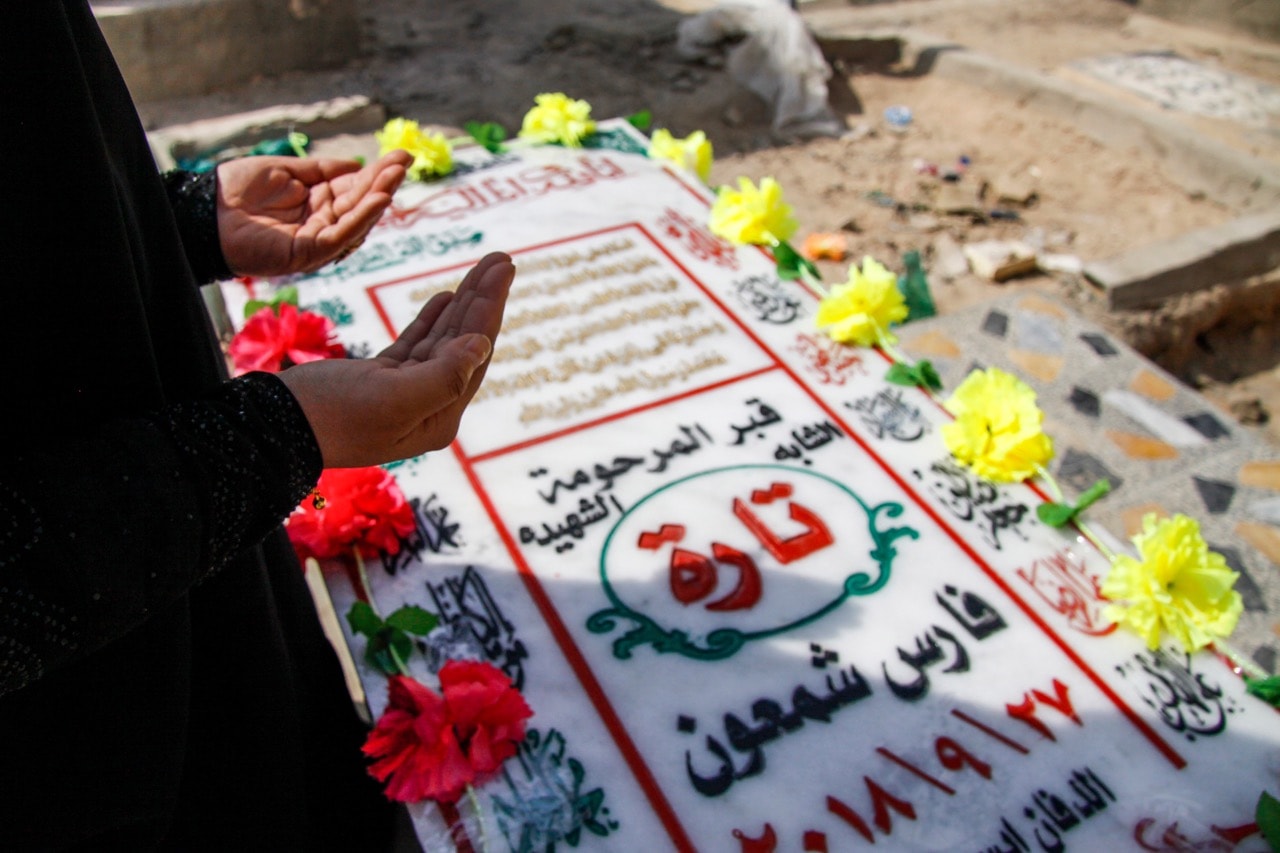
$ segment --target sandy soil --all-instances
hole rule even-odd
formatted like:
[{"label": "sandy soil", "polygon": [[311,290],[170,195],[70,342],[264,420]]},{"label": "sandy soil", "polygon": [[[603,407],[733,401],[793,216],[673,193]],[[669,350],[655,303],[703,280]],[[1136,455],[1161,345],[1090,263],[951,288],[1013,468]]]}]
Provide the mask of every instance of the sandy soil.
[{"label": "sandy soil", "polygon": [[[705,0],[360,0],[364,57],[345,69],[259,81],[247,90],[187,101],[142,105],[144,120],[153,127],[281,103],[302,103],[361,93],[383,103],[391,114],[454,127],[472,119],[497,121],[514,130],[539,91],[561,91],[590,101],[597,118],[651,110],[655,125],[681,135],[704,129],[717,148],[712,184],[771,175],[779,180],[803,227],[796,245],[811,231],[841,232],[854,259],[869,254],[897,269],[906,250],[921,250],[941,310],[953,310],[1017,287],[1053,293],[1112,329],[1248,422],[1272,417],[1257,430],[1280,441],[1280,281],[1259,287],[1246,311],[1222,288],[1155,312],[1107,313],[1098,293],[1077,274],[1035,275],[997,286],[962,271],[947,272],[962,245],[988,239],[1018,239],[1051,253],[1090,261],[1227,220],[1239,214],[1221,202],[1182,191],[1150,153],[1104,147],[1071,125],[997,94],[934,76],[903,76],[896,67],[837,62],[830,85],[832,109],[851,131],[847,136],[782,144],[770,136],[770,107],[733,81],[719,63],[690,63],[677,56],[674,33],[682,16],[714,5]],[[1280,85],[1280,46],[1145,18],[1122,0],[934,0],[847,4],[837,0],[804,3],[805,15],[852,6],[868,31],[923,31],[1028,68],[1055,73],[1082,56],[1162,49]],[[1192,127],[1253,156],[1280,159],[1276,135],[1186,116]],[[886,106],[909,105],[914,121],[903,131],[892,130],[882,116]],[[999,202],[999,187],[1035,190],[1031,203]],[[846,265],[823,262],[825,279],[843,281]],[[940,178],[963,158],[969,163],[954,184]],[[994,206],[1011,210],[1016,220],[993,220],[987,215]],[[971,200],[976,213],[951,213],[961,197]]]}]

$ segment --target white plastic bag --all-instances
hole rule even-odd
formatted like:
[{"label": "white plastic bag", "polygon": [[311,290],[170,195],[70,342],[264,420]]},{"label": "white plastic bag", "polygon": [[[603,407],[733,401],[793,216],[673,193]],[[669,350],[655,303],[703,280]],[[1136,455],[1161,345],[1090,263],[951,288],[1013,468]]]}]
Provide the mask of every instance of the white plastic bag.
[{"label": "white plastic bag", "polygon": [[727,66],[733,78],[766,101],[773,110],[773,133],[785,140],[842,135],[846,129],[833,113],[827,103],[830,68],[799,14],[782,0],[740,0],[719,6],[681,21],[677,35],[677,51],[684,58],[694,60],[718,55],[722,45],[736,41],[729,50]]}]

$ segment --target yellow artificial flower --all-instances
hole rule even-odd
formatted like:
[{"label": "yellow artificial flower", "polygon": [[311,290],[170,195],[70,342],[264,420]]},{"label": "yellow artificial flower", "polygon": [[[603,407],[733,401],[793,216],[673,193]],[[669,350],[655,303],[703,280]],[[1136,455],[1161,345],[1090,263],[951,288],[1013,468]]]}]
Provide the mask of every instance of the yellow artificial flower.
[{"label": "yellow artificial flower", "polygon": [[712,146],[703,131],[696,131],[682,139],[676,139],[667,129],[658,129],[652,136],[648,153],[650,157],[669,161],[681,168],[694,171],[704,183],[708,182],[713,158]]},{"label": "yellow artificial flower", "polygon": [[1035,392],[1015,376],[995,368],[971,372],[944,405],[957,418],[940,429],[948,449],[959,461],[972,467],[975,473],[988,480],[999,482],[1021,481],[1032,475],[1053,457],[1053,442],[1042,430],[1043,414],[1036,404]]},{"label": "yellow artificial flower", "polygon": [[423,180],[431,175],[448,175],[453,168],[451,147],[442,133],[424,133],[417,122],[399,117],[388,121],[382,130],[374,134],[380,146],[380,156],[395,150],[404,150],[414,158],[407,171],[411,178]]},{"label": "yellow artificial flower", "polygon": [[792,208],[783,202],[780,185],[771,177],[763,178],[758,190],[747,177],[739,177],[739,190],[721,187],[710,212],[709,227],[713,233],[735,244],[771,245],[789,239],[797,228],[797,221],[791,216]]},{"label": "yellow artificial flower", "polygon": [[1218,638],[1227,638],[1235,628],[1243,608],[1241,596],[1233,587],[1240,574],[1229,569],[1223,556],[1208,549],[1196,521],[1184,515],[1158,520],[1155,514],[1144,516],[1142,533],[1132,538],[1141,560],[1125,555],[1115,557],[1110,570],[1101,587],[1102,594],[1116,602],[1105,609],[1107,617],[1136,631],[1153,651],[1159,646],[1162,628],[1177,638],[1188,653],[1197,651]]},{"label": "yellow artificial flower", "polygon": [[561,93],[544,93],[536,96],[535,101],[536,105],[525,114],[519,136],[536,142],[557,143],[571,147],[578,147],[584,138],[595,132],[595,123],[590,117],[591,107],[585,100],[574,100]]},{"label": "yellow artificial flower", "polygon": [[890,325],[905,320],[908,315],[908,309],[898,288],[896,275],[871,257],[865,256],[860,271],[856,265],[850,265],[848,280],[845,284],[837,285],[821,300],[815,319],[816,325],[836,341],[864,346],[871,346],[881,342],[892,343],[897,339],[889,331]]}]

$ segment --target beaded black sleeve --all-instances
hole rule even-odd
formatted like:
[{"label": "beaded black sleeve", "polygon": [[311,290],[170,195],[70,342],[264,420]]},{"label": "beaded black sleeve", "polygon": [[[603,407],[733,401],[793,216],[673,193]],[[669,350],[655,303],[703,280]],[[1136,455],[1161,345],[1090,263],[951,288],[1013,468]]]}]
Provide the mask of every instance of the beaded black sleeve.
[{"label": "beaded black sleeve", "polygon": [[147,420],[105,426],[99,437],[48,453],[18,452],[0,468],[0,695],[23,687],[52,668],[88,652],[121,635],[265,537],[308,494],[320,474],[322,459],[311,428],[295,398],[276,375],[253,373],[224,383],[214,397],[172,405]]},{"label": "beaded black sleeve", "polygon": [[[167,407],[161,423],[172,436],[181,457],[207,499],[208,560],[215,570],[246,546],[260,540],[311,491],[321,471],[321,455],[313,433],[297,401],[277,375],[253,372],[223,384],[214,406],[204,402]],[[256,441],[246,442],[245,436],[254,436]]]},{"label": "beaded black sleeve", "polygon": [[233,277],[221,250],[217,222],[217,191],[216,172],[212,170],[202,173],[175,170],[163,173],[162,178],[178,225],[179,231],[188,261],[199,283],[203,284]]}]

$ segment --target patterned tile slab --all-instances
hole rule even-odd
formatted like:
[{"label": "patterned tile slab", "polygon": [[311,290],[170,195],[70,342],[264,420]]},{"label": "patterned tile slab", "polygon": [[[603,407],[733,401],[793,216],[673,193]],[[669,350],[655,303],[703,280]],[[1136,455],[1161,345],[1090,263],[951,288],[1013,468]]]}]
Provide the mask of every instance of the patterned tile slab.
[{"label": "patterned tile slab", "polygon": [[1041,394],[1039,402],[1046,413],[1046,430],[1054,437],[1057,450],[1053,471],[1069,491],[1087,488],[1093,481],[1081,476],[1082,471],[1099,466],[1108,470],[1117,493],[1129,489],[1145,489],[1151,480],[1178,473],[1229,451],[1243,449],[1251,453],[1261,452],[1257,440],[1204,398],[1130,351],[1106,367],[1071,374],[1067,388],[1057,387]]},{"label": "patterned tile slab", "polygon": [[995,366],[1018,373],[1042,391],[1051,393],[1070,379],[1066,366],[1071,365],[1071,372],[1099,367],[1123,352],[1125,348],[1081,319],[1060,303],[1035,295],[1010,294],[1002,299],[961,312],[911,324],[899,330],[903,349],[915,357],[929,358],[938,368],[947,387],[955,387],[973,367]]},{"label": "patterned tile slab", "polygon": [[1238,446],[1252,446],[1256,440],[1207,401],[1118,340],[1055,301],[1040,296],[1013,294],[967,311],[905,327],[900,332],[903,350],[912,356],[929,358],[937,366],[946,388],[954,388],[972,368],[991,366],[1015,373],[1035,389],[1046,416],[1046,431],[1054,438],[1057,451],[1053,469],[1070,495],[1078,493],[1105,475],[1117,489],[1171,474],[1188,464]]},{"label": "patterned tile slab", "polygon": [[1207,540],[1241,575],[1238,587],[1247,605],[1234,644],[1271,670],[1280,659],[1280,450],[1257,440],[1206,400],[1126,345],[1057,302],[1037,295],[1013,294],[963,312],[908,325],[899,331],[902,349],[914,357],[931,359],[948,389],[954,388],[973,367],[998,367],[1019,376],[1035,389],[1056,449],[1052,471],[1065,492],[1072,498],[1103,477],[1111,481],[1113,492],[1089,511],[1090,523],[1104,528],[1115,541],[1127,542],[1147,512],[1187,514],[1199,520]]},{"label": "patterned tile slab", "polygon": [[1142,53],[1093,57],[1075,63],[1075,67],[1097,78],[1140,95],[1167,108],[1231,121],[1263,128],[1280,117],[1280,89],[1261,81],[1198,63],[1169,52],[1146,52]]}]

